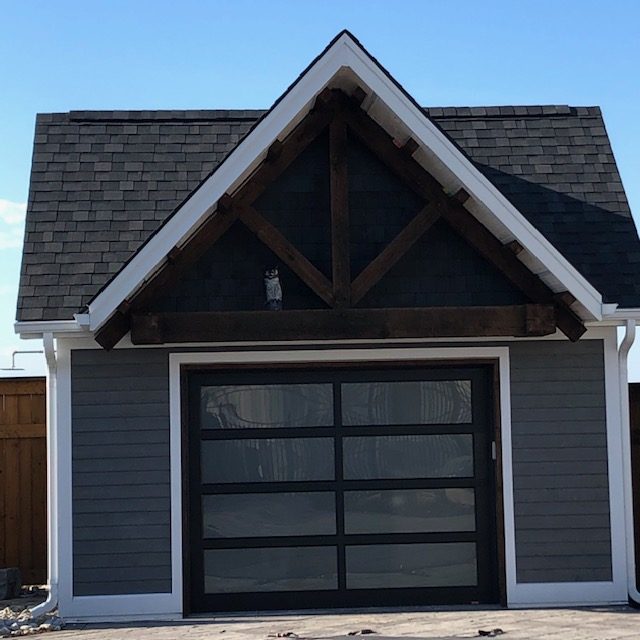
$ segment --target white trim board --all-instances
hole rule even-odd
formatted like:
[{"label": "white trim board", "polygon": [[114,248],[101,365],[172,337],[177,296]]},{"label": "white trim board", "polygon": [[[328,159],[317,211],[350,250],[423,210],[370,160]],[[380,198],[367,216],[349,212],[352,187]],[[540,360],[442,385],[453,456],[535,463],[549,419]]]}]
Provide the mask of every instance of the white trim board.
[{"label": "white trim board", "polygon": [[577,300],[575,308],[585,320],[599,320],[602,316],[602,299],[600,294],[500,192],[429,119],[406,93],[348,32],[343,32],[284,94],[268,113],[215,171],[140,249],[107,286],[89,304],[90,328],[95,331],[105,323],[121,302],[127,298],[152,274],[157,270],[173,247],[184,243],[206,219],[220,197],[226,192],[232,193],[260,161],[273,141],[284,136],[310,109],[317,94],[328,86],[340,86],[355,81],[374,95],[369,114],[381,120],[380,111],[392,122],[395,129],[413,137],[421,146],[415,157],[424,164],[451,190],[463,186],[472,197],[468,209],[503,242],[516,239],[526,249],[520,255],[521,260],[554,291],[570,291]]}]

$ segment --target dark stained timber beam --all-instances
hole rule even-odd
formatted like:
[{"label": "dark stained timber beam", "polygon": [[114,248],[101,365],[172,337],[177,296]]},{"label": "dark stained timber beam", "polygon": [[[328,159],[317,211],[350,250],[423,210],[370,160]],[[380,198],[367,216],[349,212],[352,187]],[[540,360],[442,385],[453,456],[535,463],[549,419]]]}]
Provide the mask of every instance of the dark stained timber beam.
[{"label": "dark stained timber beam", "polygon": [[586,329],[581,319],[570,309],[555,297],[553,293],[542,281],[539,277],[531,272],[517,257],[509,247],[504,245],[466,209],[457,203],[453,203],[444,209],[443,216],[452,227],[473,246],[488,261],[504,274],[507,279],[529,297],[534,302],[540,304],[555,304],[557,308],[557,321],[558,327],[571,341],[576,341],[585,333]]},{"label": "dark stained timber beam", "polygon": [[[529,336],[543,336],[555,332],[556,322],[556,309],[553,305],[533,304],[529,304],[525,306],[525,333]],[[549,331],[552,326],[553,330]]]},{"label": "dark stained timber beam", "polygon": [[288,168],[295,158],[311,144],[329,125],[340,105],[341,100],[333,91],[324,92],[318,96],[314,108],[287,136],[281,143],[273,143],[267,152],[265,162],[261,163],[240,188],[233,195],[235,202],[243,204],[253,204],[266,188]]},{"label": "dark stained timber beam", "polygon": [[351,101],[358,106],[362,105],[367,96],[367,94],[365,90],[358,86],[353,91],[350,96]]},{"label": "dark stained timber beam", "polygon": [[446,197],[440,184],[416,161],[402,152],[383,128],[357,108],[345,100],[344,113],[350,130],[397,175],[415,192],[426,200],[443,203],[442,215],[452,227],[466,239],[487,260],[497,268],[517,287],[536,304],[556,304],[558,328],[572,341],[576,341],[585,333],[586,329],[581,319],[561,300],[555,298],[552,291],[518,259],[512,249],[504,245],[454,197]]},{"label": "dark stained timber beam", "polygon": [[409,250],[436,221],[440,218],[441,214],[438,206],[434,204],[428,204],[413,218],[385,248],[353,281],[351,291],[351,302],[355,305],[364,297],[369,290],[379,282],[382,278]]},{"label": "dark stained timber beam", "polygon": [[506,248],[510,250],[513,254],[517,256],[518,255],[524,250],[524,247],[516,240],[512,240],[504,245]]},{"label": "dark stained timber beam", "polygon": [[182,248],[179,254],[172,264],[168,259],[164,268],[160,269],[139,291],[129,302],[133,310],[139,310],[160,294],[176,284],[178,280],[206,251],[210,247],[222,237],[238,218],[238,212],[233,208],[225,208],[209,218]]},{"label": "dark stained timber beam", "polygon": [[336,307],[348,307],[351,303],[350,246],[349,227],[349,204],[347,158],[347,132],[346,123],[339,115],[330,123],[329,136],[330,207],[331,211],[331,249],[333,292]]},{"label": "dark stained timber beam", "polygon": [[275,162],[281,154],[282,148],[282,144],[277,138],[270,146],[267,151],[266,162]]},{"label": "dark stained timber beam", "polygon": [[469,199],[470,195],[464,188],[460,188],[453,194],[452,199],[457,202],[461,204],[465,204]]},{"label": "dark stained timber beam", "polygon": [[133,344],[152,344],[198,342],[340,339],[363,339],[504,336],[539,336],[554,333],[556,325],[553,305],[518,305],[483,307],[445,307],[398,309],[347,309],[227,312],[169,313],[133,315],[131,336]]},{"label": "dark stained timber beam", "polygon": [[401,150],[385,130],[361,110],[353,106],[349,101],[345,101],[342,113],[346,119],[349,129],[379,158],[411,189],[420,196],[428,200],[438,197],[443,197],[441,185],[429,174],[408,154]]},{"label": "dark stained timber beam", "polygon": [[240,221],[244,224],[296,274],[304,283],[330,306],[334,304],[333,288],[328,280],[305,256],[301,254],[289,240],[259,213],[250,206],[242,206],[237,208]]},{"label": "dark stained timber beam", "polygon": [[117,310],[102,327],[97,330],[94,337],[96,341],[103,349],[110,350],[116,345],[129,330],[129,314],[125,314]]},{"label": "dark stained timber beam", "polygon": [[237,213],[226,201],[226,206],[207,219],[197,232],[182,247],[174,247],[168,254],[165,262],[138,290],[131,298],[124,301],[119,308],[96,333],[96,341],[104,348],[108,350],[114,347],[129,330],[129,319],[132,312],[138,311],[163,292],[171,288],[186,271],[203,255],[205,251],[223,235],[237,219]]},{"label": "dark stained timber beam", "polygon": [[568,291],[563,291],[555,294],[554,295],[555,300],[560,303],[568,307],[569,307],[576,302],[575,296]]},{"label": "dark stained timber beam", "polygon": [[415,139],[410,136],[400,148],[407,156],[412,156],[419,147],[419,145]]}]

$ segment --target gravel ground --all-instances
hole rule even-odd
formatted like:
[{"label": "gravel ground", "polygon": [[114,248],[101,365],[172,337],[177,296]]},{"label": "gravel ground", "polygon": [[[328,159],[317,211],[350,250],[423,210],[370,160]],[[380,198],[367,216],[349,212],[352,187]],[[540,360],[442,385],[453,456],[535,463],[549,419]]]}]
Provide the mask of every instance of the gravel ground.
[{"label": "gravel ground", "polygon": [[34,618],[31,613],[31,608],[44,601],[47,594],[46,590],[40,587],[28,587],[23,589],[20,598],[0,601],[0,638],[6,638],[23,636],[61,630],[64,626],[62,621],[55,612]]}]

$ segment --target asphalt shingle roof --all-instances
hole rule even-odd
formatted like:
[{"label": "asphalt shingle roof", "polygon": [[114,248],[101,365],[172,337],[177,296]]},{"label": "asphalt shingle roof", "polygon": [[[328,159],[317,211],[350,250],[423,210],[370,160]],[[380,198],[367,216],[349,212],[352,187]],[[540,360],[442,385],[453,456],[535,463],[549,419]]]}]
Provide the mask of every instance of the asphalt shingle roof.
[{"label": "asphalt shingle roof", "polygon": [[[128,259],[251,128],[264,111],[100,111],[41,114],[37,119],[17,315],[20,321],[70,319],[114,276]],[[425,112],[463,149],[479,168],[603,295],[605,300],[626,307],[640,306],[640,245],[599,107],[538,106],[429,108]]]}]

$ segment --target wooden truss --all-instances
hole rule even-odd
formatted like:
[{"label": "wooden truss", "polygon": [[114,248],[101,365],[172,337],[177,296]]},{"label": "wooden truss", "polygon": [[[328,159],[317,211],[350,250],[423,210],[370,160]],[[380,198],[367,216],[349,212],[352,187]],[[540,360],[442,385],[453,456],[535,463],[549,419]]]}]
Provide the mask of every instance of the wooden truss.
[{"label": "wooden truss", "polygon": [[[96,333],[96,341],[109,350],[130,330],[133,344],[196,341],[322,339],[475,336],[536,336],[554,333],[556,326],[575,342],[585,331],[582,321],[569,307],[575,300],[568,291],[556,295],[516,257],[523,248],[516,242],[504,245],[464,207],[468,194],[462,190],[450,197],[439,184],[412,156],[418,146],[412,138],[400,144],[359,108],[365,93],[359,90],[350,97],[339,91],[326,89],[319,95],[310,114],[282,141],[276,140],[269,149],[264,160],[245,183],[233,193],[221,197],[207,219],[185,243],[172,248],[160,269],[136,291]],[[326,310],[266,312],[146,313],[149,303],[178,283],[179,278],[237,221],[241,222],[331,308]],[[357,309],[353,308],[440,218],[445,220],[470,244],[533,302],[529,305],[485,307],[398,309]],[[320,272],[284,235],[253,207],[258,197],[328,126],[329,138],[332,280]],[[424,204],[415,216],[368,266],[352,280],[350,263],[347,147],[347,132],[357,137],[419,196]]]}]

